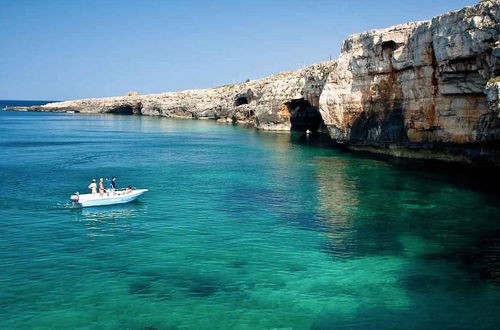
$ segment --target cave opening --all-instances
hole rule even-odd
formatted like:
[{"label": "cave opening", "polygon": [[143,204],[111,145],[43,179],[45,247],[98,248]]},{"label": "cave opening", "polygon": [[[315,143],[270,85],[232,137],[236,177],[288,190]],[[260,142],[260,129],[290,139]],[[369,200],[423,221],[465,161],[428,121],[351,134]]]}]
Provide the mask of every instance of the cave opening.
[{"label": "cave opening", "polygon": [[118,106],[108,111],[110,113],[115,114],[130,115],[134,114],[133,107],[130,105],[124,105],[122,106]]},{"label": "cave opening", "polygon": [[106,112],[113,114],[130,115],[133,115],[138,114],[138,115],[142,114],[142,105],[143,104],[140,103],[136,104],[128,104],[116,106]]},{"label": "cave opening", "polygon": [[390,40],[382,42],[382,50],[388,49],[392,51],[396,50],[398,47],[397,43],[396,42],[392,40]]},{"label": "cave opening", "polygon": [[318,108],[314,106],[308,101],[302,98],[300,99],[295,99],[285,103],[289,110],[290,113],[291,131],[307,132],[308,130],[313,133],[317,132],[323,124],[322,118]]},{"label": "cave opening", "polygon": [[240,96],[235,99],[235,106],[239,106],[242,105],[250,103],[248,102],[248,98],[245,96]]},{"label": "cave opening", "polygon": [[398,46],[396,42],[392,40],[388,40],[390,41],[384,41],[381,46],[382,52],[382,58],[391,61],[392,53],[393,55],[394,51],[398,48]]}]

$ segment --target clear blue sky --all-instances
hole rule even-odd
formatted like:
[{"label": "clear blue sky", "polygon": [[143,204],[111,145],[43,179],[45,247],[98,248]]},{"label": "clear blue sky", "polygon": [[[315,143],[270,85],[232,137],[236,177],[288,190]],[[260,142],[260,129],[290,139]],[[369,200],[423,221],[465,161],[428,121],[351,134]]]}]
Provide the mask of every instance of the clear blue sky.
[{"label": "clear blue sky", "polygon": [[391,0],[259,1],[167,1],[47,0],[0,0],[0,99],[63,100],[77,98],[122,95],[129,91],[137,91],[142,94],[207,87],[253,79],[338,56],[341,42],[347,35],[373,28],[381,28],[404,22],[427,19],[450,10],[477,3],[472,0],[421,0],[417,1]]}]

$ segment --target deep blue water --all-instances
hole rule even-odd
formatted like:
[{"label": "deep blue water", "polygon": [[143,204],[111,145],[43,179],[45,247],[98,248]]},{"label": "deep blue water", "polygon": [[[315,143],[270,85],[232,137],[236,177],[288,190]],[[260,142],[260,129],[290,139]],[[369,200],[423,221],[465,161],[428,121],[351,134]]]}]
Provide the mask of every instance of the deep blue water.
[{"label": "deep blue water", "polygon": [[[265,132],[208,121],[177,120],[135,116],[0,112],[0,329],[349,329],[495,329],[500,322],[500,207],[495,189],[470,189],[466,177],[441,171],[423,171],[322,147],[294,135]],[[67,197],[75,191],[85,192],[90,179],[116,175],[120,186],[130,185],[151,189],[138,201],[129,205],[71,210]]]},{"label": "deep blue water", "polygon": [[29,101],[23,100],[0,100],[0,110],[6,108],[4,107],[13,106],[26,106],[41,105],[54,102],[58,102],[56,101],[47,101],[27,100]]}]

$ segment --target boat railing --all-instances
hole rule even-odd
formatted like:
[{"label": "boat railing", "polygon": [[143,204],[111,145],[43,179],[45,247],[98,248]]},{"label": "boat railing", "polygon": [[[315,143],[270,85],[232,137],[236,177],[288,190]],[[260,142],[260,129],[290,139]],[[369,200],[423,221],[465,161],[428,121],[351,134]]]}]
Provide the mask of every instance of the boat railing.
[{"label": "boat railing", "polygon": [[131,188],[124,188],[112,189],[108,189],[104,192],[109,196],[110,192],[111,193],[114,195],[121,195],[127,193],[129,193],[137,189],[134,187]]}]

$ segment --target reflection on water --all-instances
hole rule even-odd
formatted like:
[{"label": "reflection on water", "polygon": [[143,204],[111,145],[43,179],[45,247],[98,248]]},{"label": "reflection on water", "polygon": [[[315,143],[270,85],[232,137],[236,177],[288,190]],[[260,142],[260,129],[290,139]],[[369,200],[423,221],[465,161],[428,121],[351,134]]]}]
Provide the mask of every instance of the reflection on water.
[{"label": "reflection on water", "polygon": [[86,207],[80,209],[82,217],[87,220],[100,220],[115,219],[119,218],[128,219],[132,218],[136,216],[138,212],[144,212],[146,205],[138,201],[134,201],[136,202],[131,203],[115,205],[95,207]]},{"label": "reflection on water", "polygon": [[349,178],[346,172],[350,164],[348,160],[327,158],[325,157],[317,157],[315,161],[317,165],[316,171],[316,175],[318,182],[318,194],[321,210],[329,214],[328,222],[331,226],[336,228],[345,226],[350,227],[349,223],[350,219],[349,215],[351,215],[359,203],[358,196],[358,190],[356,186],[357,183],[356,178]]},{"label": "reflection on water", "polygon": [[147,210],[147,204],[142,203],[139,201],[135,201],[131,203],[115,205],[94,207],[89,207],[73,209],[71,211],[74,217],[74,220],[82,223],[86,226],[89,236],[113,236],[124,231],[130,231],[134,229],[134,222],[141,221],[141,217]]},{"label": "reflection on water", "polygon": [[478,277],[494,283],[500,282],[500,237],[500,223],[490,219],[500,219],[497,213],[495,200],[491,199],[489,195],[470,195],[468,190],[454,187],[452,175],[447,181],[439,175],[440,184],[436,185],[433,180],[419,180],[420,173],[397,172],[385,162],[367,159],[356,160],[354,165],[351,158],[316,157],[316,176],[318,187],[319,211],[326,213],[322,220],[328,227],[327,231],[329,238],[327,251],[334,256],[341,257],[389,254],[400,254],[408,258],[423,262],[427,267],[436,262],[441,266],[445,263],[451,267],[465,270],[463,276],[466,281],[475,281]]},{"label": "reflection on water", "polygon": [[354,243],[351,240],[353,232],[353,215],[359,203],[357,184],[356,178],[352,178],[348,177],[347,169],[350,165],[349,161],[344,159],[335,159],[324,157],[319,157],[314,160],[317,166],[315,174],[318,182],[318,187],[319,211],[327,215],[322,220],[328,228],[327,232],[330,238],[329,245],[329,251],[338,256],[344,256],[348,255],[349,246]]}]

